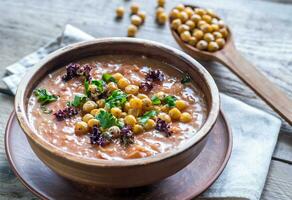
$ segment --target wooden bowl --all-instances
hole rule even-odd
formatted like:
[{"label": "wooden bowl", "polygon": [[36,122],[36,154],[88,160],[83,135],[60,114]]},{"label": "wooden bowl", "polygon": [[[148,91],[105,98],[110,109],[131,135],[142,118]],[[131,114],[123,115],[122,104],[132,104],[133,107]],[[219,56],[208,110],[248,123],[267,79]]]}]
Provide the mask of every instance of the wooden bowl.
[{"label": "wooden bowl", "polygon": [[[19,123],[25,133],[30,145],[35,153],[47,166],[60,175],[66,178],[79,183],[105,187],[121,188],[141,186],[153,183],[169,176],[175,173],[187,165],[196,158],[203,148],[206,142],[208,134],[215,123],[219,112],[219,93],[216,85],[213,79],[206,69],[191,57],[181,51],[156,42],[138,39],[128,38],[106,38],[74,44],[63,48],[49,55],[23,78],[19,86],[15,99],[15,109]],[[197,133],[187,141],[170,151],[146,158],[118,161],[114,161],[98,159],[90,159],[68,153],[57,148],[40,138],[35,132],[28,120],[27,111],[28,100],[33,90],[41,80],[51,72],[67,64],[89,56],[100,55],[103,54],[131,54],[145,55],[176,67],[178,70],[189,73],[192,78],[204,93],[208,106],[208,115],[206,121]]]}]

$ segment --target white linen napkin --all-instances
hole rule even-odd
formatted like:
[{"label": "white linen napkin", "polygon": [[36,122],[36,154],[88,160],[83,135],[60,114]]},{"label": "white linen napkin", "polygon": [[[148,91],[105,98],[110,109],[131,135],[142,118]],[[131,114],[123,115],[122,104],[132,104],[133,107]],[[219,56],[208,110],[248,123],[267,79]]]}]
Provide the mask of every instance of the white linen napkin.
[{"label": "white linen napkin", "polygon": [[[221,105],[233,134],[233,147],[230,159],[226,167],[221,175],[211,187],[198,198],[203,199],[216,198],[225,199],[245,199],[256,200],[260,198],[266,179],[273,151],[277,140],[281,122],[278,118],[252,107],[231,97],[221,94]],[[3,80],[11,91],[15,94],[17,86],[22,76],[35,64],[48,54],[55,50],[72,43],[81,41],[94,39],[94,37],[87,34],[77,28],[70,25],[66,25],[63,34],[45,46],[18,61],[18,62],[7,67],[8,76],[4,77]]]}]

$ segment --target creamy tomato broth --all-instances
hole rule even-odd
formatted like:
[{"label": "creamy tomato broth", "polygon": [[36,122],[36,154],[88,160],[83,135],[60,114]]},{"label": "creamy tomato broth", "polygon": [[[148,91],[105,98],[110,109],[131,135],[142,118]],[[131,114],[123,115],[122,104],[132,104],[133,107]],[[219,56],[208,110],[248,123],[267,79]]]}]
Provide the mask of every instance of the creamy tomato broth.
[{"label": "creamy tomato broth", "polygon": [[[69,65],[63,67],[44,78],[36,88],[29,100],[28,107],[29,120],[39,137],[64,151],[87,158],[96,159],[119,160],[147,157],[173,149],[196,134],[204,122],[207,116],[207,106],[202,91],[191,82],[187,76],[165,63],[142,56],[134,56],[102,55],[104,56],[91,57]],[[122,94],[122,98],[115,101],[117,97],[109,98],[113,93]]]}]

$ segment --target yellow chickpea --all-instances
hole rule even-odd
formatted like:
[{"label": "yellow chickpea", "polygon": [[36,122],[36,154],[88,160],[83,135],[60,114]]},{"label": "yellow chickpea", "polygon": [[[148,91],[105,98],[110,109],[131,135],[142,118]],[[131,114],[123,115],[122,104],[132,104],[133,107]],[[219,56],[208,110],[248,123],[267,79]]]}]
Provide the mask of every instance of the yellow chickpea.
[{"label": "yellow chickpea", "polygon": [[105,109],[101,108],[97,109],[95,109],[91,110],[90,114],[94,116],[97,116],[100,112],[101,110],[105,111]]},{"label": "yellow chickpea", "polygon": [[219,31],[222,35],[225,39],[228,35],[228,32],[226,28],[221,28]]},{"label": "yellow chickpea", "polygon": [[139,5],[137,3],[133,3],[130,8],[131,10],[132,15],[133,14],[137,14],[139,10]]},{"label": "yellow chickpea", "polygon": [[180,19],[174,19],[171,24],[171,27],[176,30],[177,28],[178,30],[178,28],[182,23]]},{"label": "yellow chickpea", "polygon": [[97,104],[93,101],[87,101],[87,102],[83,104],[83,111],[87,113],[88,113],[92,110],[96,108],[97,108]]},{"label": "yellow chickpea", "polygon": [[135,85],[129,85],[125,87],[125,91],[126,93],[135,95],[136,94],[139,92],[139,86]]},{"label": "yellow chickpea", "polygon": [[99,120],[98,120],[94,118],[92,119],[90,119],[87,123],[90,128],[93,128],[95,126],[99,126]]},{"label": "yellow chickpea", "polygon": [[166,105],[163,106],[159,109],[163,112],[169,112],[170,108]]},{"label": "yellow chickpea", "polygon": [[197,23],[202,19],[200,15],[196,14],[194,14],[191,16],[191,20],[196,23]]},{"label": "yellow chickpea", "polygon": [[142,109],[137,109],[131,108],[128,110],[128,114],[131,115],[136,116],[134,117],[139,117],[142,113]]},{"label": "yellow chickpea", "polygon": [[187,108],[188,105],[186,104],[188,103],[183,100],[177,100],[175,103],[176,108],[178,108],[180,110],[185,110],[183,109]]},{"label": "yellow chickpea", "polygon": [[202,16],[207,13],[206,12],[204,9],[200,8],[196,8],[195,11],[195,13],[201,16]]},{"label": "yellow chickpea", "polygon": [[197,27],[201,27],[202,25],[207,24],[207,22],[203,20],[201,20],[197,22]]},{"label": "yellow chickpea", "polygon": [[158,20],[158,16],[162,13],[165,12],[163,7],[158,7],[156,10],[156,17]]},{"label": "yellow chickpea", "polygon": [[138,28],[134,25],[132,24],[128,26],[127,36],[128,35],[130,37],[134,37],[136,34],[138,30]]},{"label": "yellow chickpea", "polygon": [[172,108],[169,112],[169,115],[172,119],[177,120],[180,118],[181,114],[180,110],[176,108]]},{"label": "yellow chickpea", "polygon": [[162,111],[161,110],[161,107],[159,106],[153,106],[153,109],[158,112]]},{"label": "yellow chickpea", "polygon": [[225,24],[223,20],[219,20],[217,24],[218,24],[220,28],[225,28]]},{"label": "yellow chickpea", "polygon": [[124,7],[121,6],[117,8],[116,11],[116,15],[118,18],[122,18],[123,16],[125,11]]},{"label": "yellow chickpea", "polygon": [[144,128],[140,125],[136,124],[135,126],[134,124],[133,131],[135,134],[139,134],[143,132],[144,132]]},{"label": "yellow chickpea", "polygon": [[223,38],[222,34],[220,32],[216,31],[214,32],[213,33],[213,34],[215,38],[215,39],[222,38]]},{"label": "yellow chickpea", "polygon": [[184,10],[188,15],[189,19],[194,13],[194,12],[192,8],[190,7],[186,7]]},{"label": "yellow chickpea", "polygon": [[205,13],[202,17],[203,20],[210,24],[212,20],[212,17],[210,15],[206,14]]},{"label": "yellow chickpea", "polygon": [[165,0],[157,0],[158,7],[159,6],[164,7],[165,3]]},{"label": "yellow chickpea", "polygon": [[143,104],[141,99],[137,98],[133,98],[128,102],[130,103],[130,107],[133,108],[138,109],[142,109]]},{"label": "yellow chickpea", "polygon": [[132,115],[127,115],[124,119],[124,121],[127,125],[134,126],[137,122],[136,118]]},{"label": "yellow chickpea", "polygon": [[200,50],[206,50],[208,48],[208,44],[205,40],[201,40],[196,44],[196,48]]},{"label": "yellow chickpea", "polygon": [[101,100],[97,100],[96,102],[99,108],[104,108],[105,104],[105,99],[99,99]]},{"label": "yellow chickpea", "polygon": [[146,17],[146,12],[142,11],[140,11],[136,14],[142,19],[142,23],[145,21]]},{"label": "yellow chickpea", "polygon": [[111,92],[118,89],[117,84],[113,82],[111,82],[107,84],[107,90]]},{"label": "yellow chickpea", "polygon": [[170,16],[173,20],[174,19],[178,18],[179,14],[180,11],[177,9],[173,9],[170,14]]},{"label": "yellow chickpea", "polygon": [[214,32],[219,30],[219,25],[215,24],[211,24],[212,29]]},{"label": "yellow chickpea", "polygon": [[209,42],[208,47],[208,51],[213,52],[217,51],[218,49],[219,51],[219,46],[216,42],[212,41],[213,42]]},{"label": "yellow chickpea", "polygon": [[215,36],[214,38],[213,34],[209,33],[205,33],[203,39],[208,42],[210,42],[215,40]]},{"label": "yellow chickpea", "polygon": [[190,45],[195,46],[198,40],[197,39],[197,38],[192,36],[188,42]]},{"label": "yellow chickpea", "polygon": [[204,34],[202,30],[196,29],[193,31],[193,36],[198,40],[202,39]]},{"label": "yellow chickpea", "polygon": [[141,99],[148,98],[148,96],[144,94],[139,93],[137,96],[140,100]]},{"label": "yellow chickpea", "polygon": [[142,108],[145,110],[150,110],[152,107],[152,101],[147,97],[148,98],[143,98],[142,101]]},{"label": "yellow chickpea", "polygon": [[83,121],[87,123],[89,120],[94,118],[94,116],[90,114],[85,114],[82,118]]},{"label": "yellow chickpea", "polygon": [[176,6],[176,9],[180,11],[183,11],[185,8],[186,7],[182,4],[180,4]]},{"label": "yellow chickpea", "polygon": [[126,78],[121,78],[118,82],[118,86],[120,89],[124,89],[126,87],[130,84],[130,81]]},{"label": "yellow chickpea", "polygon": [[179,13],[178,17],[182,22],[186,22],[188,19],[189,18],[187,13],[184,11],[183,11]]},{"label": "yellow chickpea", "polygon": [[188,113],[187,112],[183,112],[180,117],[180,121],[186,123],[190,122],[192,120],[192,116]]},{"label": "yellow chickpea", "polygon": [[168,114],[164,113],[160,113],[158,114],[158,118],[159,118],[163,120],[168,123],[172,122],[171,121],[171,118]]},{"label": "yellow chickpea", "polygon": [[207,24],[203,24],[200,26],[199,27],[204,33],[208,33],[212,32],[212,28],[211,25]]},{"label": "yellow chickpea", "polygon": [[131,18],[131,22],[132,24],[137,26],[137,27],[141,25],[142,24],[142,20],[141,17],[140,17],[137,15],[132,15]]},{"label": "yellow chickpea", "polygon": [[180,36],[180,37],[183,41],[188,42],[190,40],[191,36],[191,35],[189,31],[185,31],[181,33]]},{"label": "yellow chickpea", "polygon": [[167,20],[168,17],[166,13],[164,12],[163,12],[159,14],[157,20],[159,24],[165,24]]},{"label": "yellow chickpea", "polygon": [[93,84],[91,84],[88,86],[88,90],[92,93],[96,93],[97,91],[97,86]]},{"label": "yellow chickpea", "polygon": [[161,100],[163,100],[166,96],[167,95],[163,92],[158,92],[154,95],[156,96]]},{"label": "yellow chickpea", "polygon": [[116,73],[112,75],[113,78],[117,81],[118,81],[122,78],[124,78],[124,76],[120,73]]},{"label": "yellow chickpea", "polygon": [[217,40],[216,38],[216,42],[221,50],[222,47],[223,48],[225,44],[225,40],[222,38],[218,38]]},{"label": "yellow chickpea", "polygon": [[81,121],[76,123],[75,122],[74,131],[76,135],[83,135],[87,133],[88,131],[88,126],[86,122]]},{"label": "yellow chickpea", "polygon": [[188,20],[184,23],[190,27],[190,29],[191,29],[195,28],[195,24],[192,20]]},{"label": "yellow chickpea", "polygon": [[144,123],[144,127],[146,130],[150,130],[154,128],[155,128],[156,124],[156,122],[154,120],[150,119],[149,118],[145,124]]},{"label": "yellow chickpea", "polygon": [[127,116],[127,113],[126,112],[122,112],[120,117],[123,118]]},{"label": "yellow chickpea", "polygon": [[111,108],[110,112],[112,112],[110,113],[116,117],[120,117],[122,113],[122,110],[121,109],[117,107],[112,107],[114,108]]},{"label": "yellow chickpea", "polygon": [[215,18],[219,17],[217,16],[215,12],[214,14],[214,11],[210,9],[207,9],[206,11],[208,15],[209,15],[214,18]]},{"label": "yellow chickpea", "polygon": [[124,109],[127,113],[128,111],[131,107],[129,102],[126,102],[124,105]]},{"label": "yellow chickpea", "polygon": [[190,30],[189,26],[188,26],[184,24],[183,24],[179,26],[177,30],[179,34],[180,34],[185,31],[189,31]]}]

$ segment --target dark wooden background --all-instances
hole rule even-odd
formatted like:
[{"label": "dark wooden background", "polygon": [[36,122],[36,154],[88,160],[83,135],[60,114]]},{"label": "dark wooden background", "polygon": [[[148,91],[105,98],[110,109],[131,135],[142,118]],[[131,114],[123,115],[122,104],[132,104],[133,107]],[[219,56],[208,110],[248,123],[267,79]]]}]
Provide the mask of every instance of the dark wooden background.
[{"label": "dark wooden background", "polygon": [[[65,24],[69,23],[97,37],[126,36],[127,28],[130,22],[127,13],[122,21],[115,21],[115,8],[120,5],[124,5],[127,11],[132,2],[137,2],[141,5],[141,9],[147,12],[146,23],[140,28],[137,37],[154,40],[179,48],[172,37],[167,26],[158,26],[155,22],[154,16],[156,4],[156,0],[80,0],[45,0],[41,1],[37,0],[0,0],[0,78],[4,75],[6,66],[11,64],[45,44],[61,33]],[[190,3],[205,7],[212,8],[229,24],[234,34],[237,47],[242,54],[255,65],[272,81],[284,90],[292,99],[292,0],[236,0],[206,0],[202,1],[192,0],[181,1],[175,0],[168,0],[166,6],[167,11],[180,2]],[[263,193],[262,199],[292,199],[292,128],[287,123],[283,122],[276,149],[273,156],[269,173]],[[35,198],[15,177],[9,167],[5,156],[3,136],[8,117],[13,109],[13,97],[0,94],[0,195],[0,199],[31,199]],[[225,67],[217,63],[201,62],[215,78],[220,91],[275,115],[267,105],[261,100],[243,83]],[[2,81],[0,87],[5,87]]]}]

